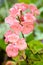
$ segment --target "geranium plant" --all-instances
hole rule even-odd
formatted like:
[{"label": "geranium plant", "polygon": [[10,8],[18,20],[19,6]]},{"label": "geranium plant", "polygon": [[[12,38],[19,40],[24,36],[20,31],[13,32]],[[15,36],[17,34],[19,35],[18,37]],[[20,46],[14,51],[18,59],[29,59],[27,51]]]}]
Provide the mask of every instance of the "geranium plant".
[{"label": "geranium plant", "polygon": [[[42,63],[42,62],[39,56],[41,54],[39,53],[43,48],[43,44],[38,40],[33,40],[31,36],[29,37],[29,35],[33,34],[34,35],[35,24],[36,26],[37,24],[36,19],[37,15],[38,17],[40,13],[36,6],[33,4],[18,3],[17,3],[14,5],[13,6],[9,11],[9,13],[8,17],[5,18],[5,24],[8,24],[9,25],[9,29],[4,33],[4,38],[6,46],[6,48],[5,48],[7,56],[12,58],[12,60],[7,62],[6,65],[33,65],[34,63],[34,65],[38,64],[40,59],[41,63]],[[31,37],[32,40],[29,41],[30,37]],[[39,42],[39,46],[38,44]],[[36,62],[37,60],[37,63]]]}]

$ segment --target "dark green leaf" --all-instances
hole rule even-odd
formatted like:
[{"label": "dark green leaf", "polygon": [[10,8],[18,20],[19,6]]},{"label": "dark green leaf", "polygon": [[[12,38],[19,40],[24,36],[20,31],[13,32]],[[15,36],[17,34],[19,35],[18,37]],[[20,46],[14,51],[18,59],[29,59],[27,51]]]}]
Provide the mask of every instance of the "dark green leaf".
[{"label": "dark green leaf", "polygon": [[5,42],[2,38],[0,41],[0,48],[4,50],[5,50],[6,46]]}]

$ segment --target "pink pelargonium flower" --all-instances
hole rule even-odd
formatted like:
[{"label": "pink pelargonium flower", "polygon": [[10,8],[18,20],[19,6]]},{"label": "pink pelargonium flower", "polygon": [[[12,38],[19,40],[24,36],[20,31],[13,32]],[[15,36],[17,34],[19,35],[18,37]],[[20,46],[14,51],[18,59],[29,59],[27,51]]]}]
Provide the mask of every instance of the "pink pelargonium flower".
[{"label": "pink pelargonium flower", "polygon": [[9,44],[6,48],[6,52],[9,57],[16,57],[18,54],[18,50],[17,46],[13,45],[14,44]]},{"label": "pink pelargonium flower", "polygon": [[18,20],[16,20],[16,18],[10,15],[9,16],[5,18],[5,23],[9,24],[10,26],[14,24],[16,22],[18,22]]},{"label": "pink pelargonium flower", "polygon": [[28,7],[33,15],[39,15],[40,13],[36,6],[33,4],[29,4],[29,6]]},{"label": "pink pelargonium flower", "polygon": [[23,11],[27,9],[28,9],[28,4],[22,3],[18,3],[14,5],[14,8],[19,9],[21,9]]},{"label": "pink pelargonium flower", "polygon": [[33,22],[22,22],[22,33],[24,34],[28,34],[33,31],[34,27],[34,26]]},{"label": "pink pelargonium flower", "polygon": [[19,35],[19,33],[20,33],[22,28],[20,24],[17,22],[15,22],[14,25],[11,26],[11,28],[15,33]]},{"label": "pink pelargonium flower", "polygon": [[16,44],[19,50],[25,50],[27,47],[27,45],[24,38],[22,38],[18,40]]},{"label": "pink pelargonium flower", "polygon": [[33,22],[34,23],[36,19],[35,16],[34,16],[30,13],[26,13],[24,16],[24,20],[28,22]]},{"label": "pink pelargonium flower", "polygon": [[10,34],[9,35],[5,37],[5,42],[17,43],[16,42],[18,41],[19,37],[19,36],[14,33]]},{"label": "pink pelargonium flower", "polygon": [[10,30],[8,30],[5,34],[4,36],[6,37],[12,34],[12,31]]},{"label": "pink pelargonium flower", "polygon": [[[5,43],[6,42],[8,42],[8,38],[7,37],[13,33],[11,32],[13,31],[9,30],[4,34],[5,39]],[[7,44],[8,43],[6,43],[6,44]]]},{"label": "pink pelargonium flower", "polygon": [[19,9],[23,10],[21,11],[26,11],[24,10],[28,9],[28,4],[22,3],[18,3],[16,4],[11,8],[9,12],[11,15],[16,16],[18,13]]}]

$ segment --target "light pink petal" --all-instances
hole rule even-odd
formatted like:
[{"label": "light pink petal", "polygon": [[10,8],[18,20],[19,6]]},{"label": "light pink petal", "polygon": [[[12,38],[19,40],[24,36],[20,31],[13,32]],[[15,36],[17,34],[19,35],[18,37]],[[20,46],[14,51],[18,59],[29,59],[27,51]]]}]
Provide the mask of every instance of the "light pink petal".
[{"label": "light pink petal", "polygon": [[12,34],[12,31],[10,30],[8,30],[5,34],[4,36],[7,37],[7,36]]},{"label": "light pink petal", "polygon": [[[39,15],[40,13],[36,6],[33,4],[29,4],[29,7],[28,7],[33,15]],[[37,11],[37,12],[36,13],[36,11]]]},{"label": "light pink petal", "polygon": [[24,16],[24,20],[28,22],[35,22],[36,19],[35,16],[34,16],[30,13],[26,13]]},{"label": "light pink petal", "polygon": [[12,34],[7,37],[7,38],[9,42],[15,43],[19,38],[19,36],[15,34]]},{"label": "light pink petal", "polygon": [[17,19],[12,16],[9,16],[5,18],[5,23],[8,23],[10,26],[14,24],[14,22],[19,22],[16,20]]}]

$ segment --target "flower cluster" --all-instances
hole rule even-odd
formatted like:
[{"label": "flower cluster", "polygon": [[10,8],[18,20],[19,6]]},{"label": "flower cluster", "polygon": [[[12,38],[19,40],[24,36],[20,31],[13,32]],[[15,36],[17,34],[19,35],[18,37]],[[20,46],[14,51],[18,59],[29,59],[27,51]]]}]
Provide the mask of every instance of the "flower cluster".
[{"label": "flower cluster", "polygon": [[10,57],[14,57],[17,56],[19,51],[24,50],[27,48],[27,45],[24,38],[19,38],[19,36],[10,30],[6,32],[8,33],[5,34],[5,41],[8,45],[6,48],[7,55]]},{"label": "flower cluster", "polygon": [[[8,45],[6,48],[7,55],[10,57],[14,57],[18,55],[19,51],[24,50],[27,48],[27,45],[25,40],[24,37],[22,38],[19,37],[20,32],[23,34],[21,35],[28,34],[34,30],[34,23],[36,19],[35,16],[40,14],[39,11],[35,5],[31,4],[27,5],[29,4],[19,3],[18,3],[16,4],[10,9],[9,13],[10,15],[9,16],[5,18],[5,23],[9,24],[9,25],[11,29],[12,30],[8,30],[5,35],[5,41]],[[25,12],[28,8],[30,11],[31,12]],[[23,13],[24,11],[25,13],[26,14]]]}]

